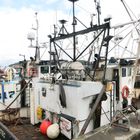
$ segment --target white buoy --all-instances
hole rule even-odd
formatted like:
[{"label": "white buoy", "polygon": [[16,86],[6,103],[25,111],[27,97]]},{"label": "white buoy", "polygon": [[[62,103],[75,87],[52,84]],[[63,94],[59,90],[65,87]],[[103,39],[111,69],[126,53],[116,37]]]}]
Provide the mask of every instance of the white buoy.
[{"label": "white buoy", "polygon": [[60,132],[59,127],[60,126],[56,123],[55,123],[51,125],[50,125],[47,130],[47,136],[52,139],[54,139],[58,137]]}]

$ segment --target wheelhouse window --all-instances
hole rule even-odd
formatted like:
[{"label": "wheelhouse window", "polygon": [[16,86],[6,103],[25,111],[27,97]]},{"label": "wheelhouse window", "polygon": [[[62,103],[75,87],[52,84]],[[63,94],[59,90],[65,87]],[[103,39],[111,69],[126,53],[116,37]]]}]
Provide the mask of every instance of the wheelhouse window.
[{"label": "wheelhouse window", "polygon": [[49,67],[48,66],[44,66],[42,67],[41,68],[41,72],[42,74],[49,73]]},{"label": "wheelhouse window", "polygon": [[122,68],[122,77],[126,77],[126,68]]}]

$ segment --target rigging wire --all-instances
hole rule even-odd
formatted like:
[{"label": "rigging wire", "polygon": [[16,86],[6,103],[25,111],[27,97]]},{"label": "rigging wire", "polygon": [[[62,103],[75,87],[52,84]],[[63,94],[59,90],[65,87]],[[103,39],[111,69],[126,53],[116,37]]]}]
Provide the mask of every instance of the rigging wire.
[{"label": "rigging wire", "polygon": [[42,54],[40,59],[43,57],[47,50],[47,46]]},{"label": "rigging wire", "polygon": [[[109,53],[117,46],[130,34],[140,23],[136,24],[138,25],[135,25],[133,29],[129,32],[128,31],[128,35],[127,33],[126,36],[120,41],[116,44],[115,45],[115,46],[107,52]],[[131,53],[132,53],[132,52],[131,51]]]},{"label": "rigging wire", "polygon": [[[132,43],[131,53],[133,51],[134,45],[135,42],[139,40],[138,39],[134,39]],[[132,54],[129,56],[132,57]]]},{"label": "rigging wire", "polygon": [[87,13],[91,15],[92,13],[86,9],[76,3],[77,6]]},{"label": "rigging wire", "polygon": [[132,37],[131,35],[131,33],[127,42],[123,51],[121,55],[122,58],[124,54],[127,49],[129,44]]},{"label": "rigging wire", "polygon": [[[115,35],[115,36],[119,36],[118,35],[123,33],[123,32],[127,30],[131,27],[133,26],[131,25],[128,26],[116,34]],[[116,30],[116,29],[115,28],[115,30]]]},{"label": "rigging wire", "polygon": [[[120,1],[123,3],[123,4],[128,14],[132,21],[133,21],[132,17],[130,13],[131,12],[133,16],[137,19],[136,15],[134,13],[130,8],[127,3],[123,0]],[[128,11],[128,9],[129,9],[129,10]],[[130,11],[130,12],[129,13],[129,11]]]},{"label": "rigging wire", "polygon": [[[113,51],[111,50],[115,49],[116,46],[118,46],[123,49],[124,49],[126,48],[122,47],[119,43],[115,45],[110,51]],[[135,57],[137,55],[132,52],[133,51],[125,50],[132,55],[132,53]],[[112,39],[111,42],[115,43]],[[109,51],[108,53],[110,53]]]},{"label": "rigging wire", "polygon": [[[127,4],[125,4],[127,3],[123,1],[125,0],[121,0],[121,1],[123,4],[132,22],[133,20],[133,19],[129,11],[130,10],[132,13],[133,15],[133,13],[129,7]],[[135,27],[135,28],[137,32],[139,36],[140,34],[139,30]],[[135,15],[133,16],[136,17]],[[129,10],[127,9],[129,8]],[[136,18],[136,19],[137,19],[138,18]],[[134,24],[133,23],[133,25],[134,25]]]}]

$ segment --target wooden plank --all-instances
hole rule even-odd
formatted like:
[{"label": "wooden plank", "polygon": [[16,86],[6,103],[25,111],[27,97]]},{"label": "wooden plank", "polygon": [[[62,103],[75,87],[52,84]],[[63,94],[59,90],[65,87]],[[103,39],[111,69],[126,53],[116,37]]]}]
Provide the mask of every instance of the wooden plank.
[{"label": "wooden plank", "polygon": [[80,136],[84,134],[86,130],[93,115],[99,103],[100,102],[103,95],[105,91],[105,85],[103,85],[103,87],[95,102],[95,103],[92,108],[83,126],[79,135]]}]

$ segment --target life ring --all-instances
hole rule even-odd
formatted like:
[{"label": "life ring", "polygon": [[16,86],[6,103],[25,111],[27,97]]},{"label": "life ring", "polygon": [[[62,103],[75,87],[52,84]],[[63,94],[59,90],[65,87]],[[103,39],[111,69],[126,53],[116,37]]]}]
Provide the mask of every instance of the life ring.
[{"label": "life ring", "polygon": [[125,85],[122,89],[122,97],[124,98],[128,98],[129,94],[129,88],[126,86]]}]

